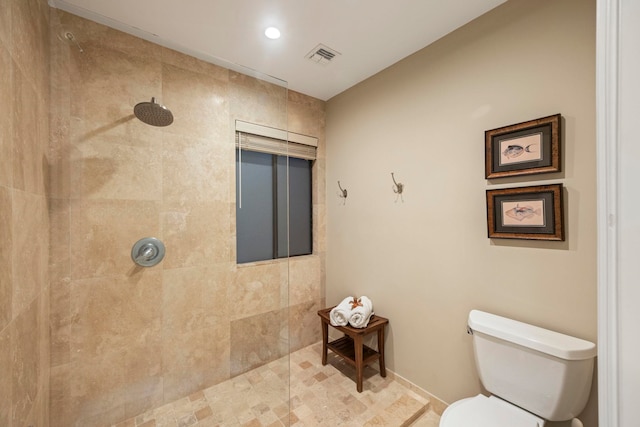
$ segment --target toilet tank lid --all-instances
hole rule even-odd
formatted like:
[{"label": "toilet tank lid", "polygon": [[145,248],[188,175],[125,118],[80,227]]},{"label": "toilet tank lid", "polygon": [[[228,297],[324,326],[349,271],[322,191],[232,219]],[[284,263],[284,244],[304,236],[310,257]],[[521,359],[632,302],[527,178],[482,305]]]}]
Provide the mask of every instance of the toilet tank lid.
[{"label": "toilet tank lid", "polygon": [[469,315],[468,324],[471,330],[479,332],[563,359],[568,360],[581,360],[595,357],[597,351],[594,343],[578,338],[514,320],[477,310],[472,310]]}]

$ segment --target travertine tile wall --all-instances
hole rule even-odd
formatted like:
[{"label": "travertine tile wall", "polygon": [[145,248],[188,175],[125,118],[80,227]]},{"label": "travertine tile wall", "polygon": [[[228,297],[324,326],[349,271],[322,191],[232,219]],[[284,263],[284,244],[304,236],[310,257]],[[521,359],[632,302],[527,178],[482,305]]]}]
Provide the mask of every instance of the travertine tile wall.
[{"label": "travertine tile wall", "polygon": [[[320,339],[316,312],[324,303],[324,103],[267,82],[210,64],[52,8],[50,195],[52,300],[51,391],[51,426],[88,426],[115,423],[268,362]],[[296,259],[237,266],[235,262],[235,171],[234,120],[238,119],[319,137],[319,157],[314,166],[314,254]],[[140,237],[155,236],[165,241],[167,257],[155,268],[137,269],[130,259],[130,248]],[[166,128],[154,128],[139,121],[132,115],[135,103],[149,101],[152,96],[172,110],[176,121]],[[56,38],[56,33],[71,31],[85,52]]]},{"label": "travertine tile wall", "polygon": [[47,164],[49,96],[49,8],[44,0],[3,0],[0,4],[0,119],[0,426],[48,426],[49,378],[49,283],[48,268],[49,224],[47,212]]}]

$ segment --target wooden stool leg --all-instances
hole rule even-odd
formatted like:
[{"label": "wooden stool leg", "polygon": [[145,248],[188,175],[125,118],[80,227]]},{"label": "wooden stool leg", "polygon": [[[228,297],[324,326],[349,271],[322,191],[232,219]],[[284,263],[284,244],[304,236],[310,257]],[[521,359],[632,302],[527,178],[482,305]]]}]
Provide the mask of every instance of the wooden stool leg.
[{"label": "wooden stool leg", "polygon": [[378,346],[379,358],[380,374],[382,377],[386,377],[386,372],[384,354],[384,327],[383,327],[378,330]]},{"label": "wooden stool leg", "polygon": [[357,335],[354,337],[355,357],[355,361],[357,384],[357,391],[362,393],[363,387],[363,339],[362,335]]},{"label": "wooden stool leg", "polygon": [[328,325],[325,321],[321,321],[322,327],[322,364],[323,366],[327,364],[327,357],[328,331]]}]

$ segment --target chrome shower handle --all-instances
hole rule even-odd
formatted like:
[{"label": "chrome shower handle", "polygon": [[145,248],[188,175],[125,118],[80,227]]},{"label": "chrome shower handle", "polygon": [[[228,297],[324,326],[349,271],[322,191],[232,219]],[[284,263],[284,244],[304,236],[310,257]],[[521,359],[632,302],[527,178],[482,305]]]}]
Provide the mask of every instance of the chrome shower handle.
[{"label": "chrome shower handle", "polygon": [[156,253],[155,247],[150,243],[148,243],[144,245],[139,249],[137,257],[135,259],[136,262],[141,261],[147,261],[153,258]]}]

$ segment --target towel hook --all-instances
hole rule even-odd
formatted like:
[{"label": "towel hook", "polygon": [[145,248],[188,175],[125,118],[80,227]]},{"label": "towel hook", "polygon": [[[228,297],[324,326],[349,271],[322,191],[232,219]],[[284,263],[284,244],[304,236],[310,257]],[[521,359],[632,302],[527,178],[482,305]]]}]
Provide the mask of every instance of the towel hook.
[{"label": "towel hook", "polygon": [[72,32],[68,31],[67,31],[63,34],[58,36],[62,41],[63,38],[67,41],[72,43],[76,46],[80,53],[84,53],[84,50],[80,45]]},{"label": "towel hook", "polygon": [[338,182],[338,186],[340,190],[340,191],[337,196],[343,199],[343,203],[346,203],[347,194],[347,190],[342,188],[339,179]]},{"label": "towel hook", "polygon": [[394,192],[399,196],[395,198],[397,203],[398,197],[400,198],[402,202],[404,202],[402,194],[404,189],[404,185],[403,184],[396,181],[393,171],[391,174],[394,185],[392,188]]}]

